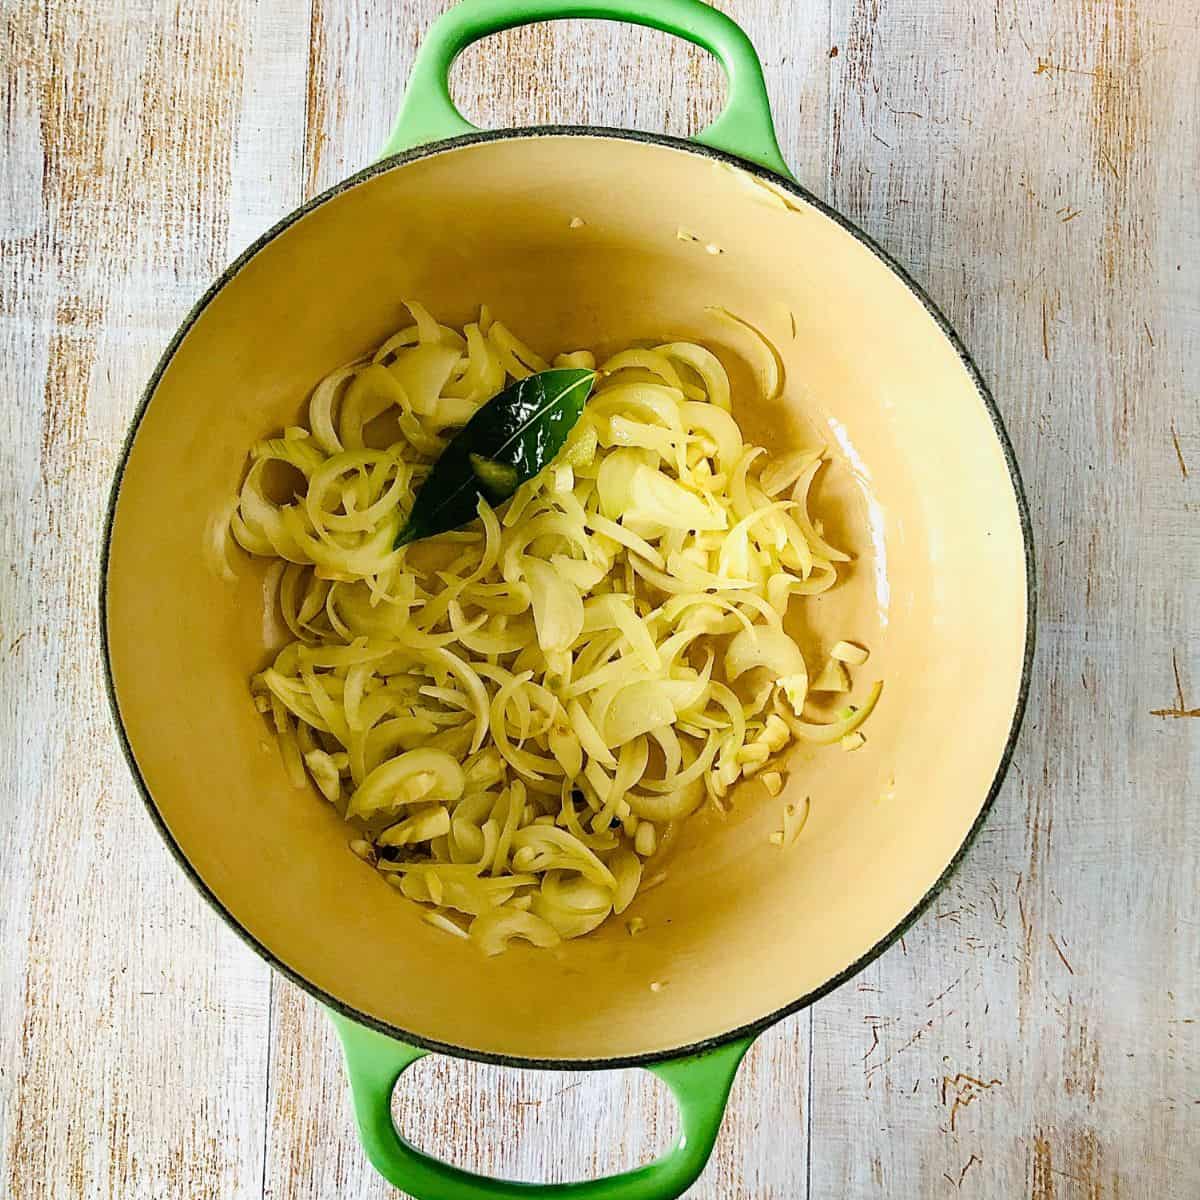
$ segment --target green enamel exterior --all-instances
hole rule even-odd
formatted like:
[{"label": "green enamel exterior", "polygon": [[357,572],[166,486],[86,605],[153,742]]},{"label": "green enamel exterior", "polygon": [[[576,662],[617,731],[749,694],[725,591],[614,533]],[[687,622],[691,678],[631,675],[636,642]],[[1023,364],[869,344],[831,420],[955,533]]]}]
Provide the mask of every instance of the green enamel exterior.
[{"label": "green enamel exterior", "polygon": [[664,1157],[625,1173],[591,1181],[545,1185],[495,1180],[467,1172],[424,1154],[399,1135],[391,1116],[391,1094],[402,1073],[428,1052],[382,1035],[335,1013],[329,1012],[343,1043],[360,1137],[370,1161],[384,1178],[418,1200],[533,1200],[675,1200],[699,1177],[712,1151],[736,1071],[753,1038],[738,1039],[700,1055],[647,1067],[670,1087],[679,1105],[682,1131],[674,1147]]},{"label": "green enamel exterior", "polygon": [[[470,1173],[426,1155],[400,1136],[391,1117],[391,1095],[402,1073],[428,1052],[394,1040],[330,1011],[344,1047],[360,1137],[370,1161],[384,1178],[418,1200],[475,1200],[512,1198],[548,1200],[673,1200],[689,1188],[703,1170],[714,1145],[735,1073],[753,1038],[738,1038],[705,1053],[647,1067],[670,1087],[679,1105],[682,1131],[670,1153],[651,1163],[606,1179],[544,1185],[494,1180]],[[761,66],[750,39],[733,20],[699,0],[465,0],[434,23],[418,52],[401,110],[380,158],[385,158],[419,146],[478,132],[456,109],[449,91],[449,73],[454,60],[472,43],[497,32],[533,22],[573,18],[607,19],[648,26],[685,39],[712,53],[722,65],[728,84],[728,101],[718,119],[691,140],[752,162],[789,179],[793,178],[778,148]]]},{"label": "green enamel exterior", "polygon": [[651,27],[683,38],[711,52],[722,64],[728,83],[728,103],[716,121],[693,137],[694,141],[735,155],[792,179],[777,143],[761,66],[750,39],[732,19],[699,0],[466,0],[434,22],[417,55],[400,113],[380,157],[387,157],[414,147],[479,131],[458,112],[449,93],[449,72],[453,61],[473,42],[500,31],[535,22],[571,18],[607,19]]}]

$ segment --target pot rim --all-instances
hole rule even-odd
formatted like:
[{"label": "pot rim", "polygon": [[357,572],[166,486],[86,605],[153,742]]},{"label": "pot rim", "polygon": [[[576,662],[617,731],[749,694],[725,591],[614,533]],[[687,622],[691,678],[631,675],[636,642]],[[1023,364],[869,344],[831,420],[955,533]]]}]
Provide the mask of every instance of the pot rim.
[{"label": "pot rim", "polygon": [[[437,1054],[508,1067],[541,1070],[621,1069],[692,1057],[742,1038],[755,1037],[783,1019],[806,1008],[847,982],[894,944],[916,922],[959,867],[992,808],[1013,757],[1028,698],[1035,644],[1037,590],[1032,529],[1028,503],[1012,444],[992,396],[970,354],[949,321],[906,269],[852,222],[794,180],[725,151],[670,135],[599,126],[544,125],[477,132],[433,142],[378,160],[318,194],[273,224],[230,263],[190,310],[163,352],[140,398],[120,453],[105,513],[99,575],[98,611],[105,689],[124,758],[153,823],[181,869],[203,897],[245,944],[281,974],[336,1013],[387,1036]],[[244,925],[209,887],[166,825],[139,767],[122,718],[114,682],[108,634],[107,584],[112,532],[123,477],[139,428],[160,382],[184,338],[215,297],[259,251],[310,212],[362,182],[413,161],[471,145],[518,138],[567,136],[599,137],[661,145],[731,165],[792,194],[840,226],[893,272],[933,319],[970,376],[1000,444],[1017,505],[1023,543],[1026,578],[1026,631],[1020,682],[1008,735],[994,776],[970,830],[946,867],[913,907],[888,933],[827,982],[767,1015],[720,1034],[669,1050],[607,1058],[541,1059],[488,1052],[428,1039],[363,1013],[317,986],[283,961]]]}]

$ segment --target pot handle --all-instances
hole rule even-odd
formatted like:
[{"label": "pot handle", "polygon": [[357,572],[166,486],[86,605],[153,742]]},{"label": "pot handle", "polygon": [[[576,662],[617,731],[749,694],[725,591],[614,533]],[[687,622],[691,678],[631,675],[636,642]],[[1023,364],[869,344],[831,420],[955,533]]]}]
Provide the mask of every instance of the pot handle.
[{"label": "pot handle", "polygon": [[449,70],[460,53],[477,40],[503,30],[540,21],[570,18],[609,19],[652,27],[688,40],[712,53],[722,64],[728,83],[728,102],[716,121],[694,136],[693,141],[722,150],[767,168],[787,178],[792,177],[777,144],[761,64],[747,35],[731,18],[699,0],[464,0],[433,23],[416,57],[400,113],[380,157],[387,157],[419,145],[479,131],[458,112],[449,93]]},{"label": "pot handle", "polygon": [[607,1178],[569,1183],[541,1184],[496,1180],[460,1169],[427,1155],[406,1141],[396,1129],[391,1114],[391,1095],[403,1071],[427,1053],[330,1012],[343,1044],[361,1140],[371,1163],[386,1180],[418,1200],[675,1200],[698,1178],[711,1154],[736,1070],[754,1038],[740,1039],[691,1057],[651,1065],[647,1068],[670,1086],[680,1108],[683,1129],[674,1147],[663,1157],[641,1167]]}]

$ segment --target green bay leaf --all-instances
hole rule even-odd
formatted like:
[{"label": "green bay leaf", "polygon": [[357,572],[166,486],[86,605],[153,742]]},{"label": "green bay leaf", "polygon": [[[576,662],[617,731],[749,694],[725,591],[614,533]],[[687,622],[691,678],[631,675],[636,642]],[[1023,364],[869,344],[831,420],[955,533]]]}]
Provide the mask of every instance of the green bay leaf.
[{"label": "green bay leaf", "polygon": [[485,403],[448,443],[417,494],[414,505],[396,539],[395,547],[462,527],[476,518],[480,495],[495,505],[509,498],[521,484],[536,475],[554,459],[577,422],[597,377],[593,370],[572,368],[543,371],[521,379]]}]

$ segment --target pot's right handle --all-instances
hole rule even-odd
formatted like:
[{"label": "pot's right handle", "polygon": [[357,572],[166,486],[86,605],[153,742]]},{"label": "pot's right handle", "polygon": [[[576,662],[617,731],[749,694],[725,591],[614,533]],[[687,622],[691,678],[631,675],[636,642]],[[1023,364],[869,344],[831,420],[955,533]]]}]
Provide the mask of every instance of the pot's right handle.
[{"label": "pot's right handle", "polygon": [[675,1200],[697,1179],[711,1154],[735,1073],[753,1038],[740,1039],[693,1057],[653,1065],[647,1068],[670,1086],[680,1108],[682,1129],[678,1142],[664,1157],[619,1175],[576,1183],[536,1184],[492,1179],[457,1168],[423,1153],[397,1133],[391,1114],[391,1095],[401,1074],[426,1053],[330,1012],[343,1043],[361,1141],[372,1164],[386,1180],[418,1200]]},{"label": "pot's right handle", "polygon": [[386,157],[420,145],[478,131],[457,111],[449,92],[449,71],[456,57],[474,42],[495,32],[539,21],[572,18],[608,19],[652,27],[685,39],[711,52],[721,63],[728,82],[728,101],[718,119],[691,139],[765,167],[787,178],[793,178],[778,147],[760,62],[747,34],[729,17],[699,0],[464,0],[433,23],[417,55],[401,110],[381,157]]}]

